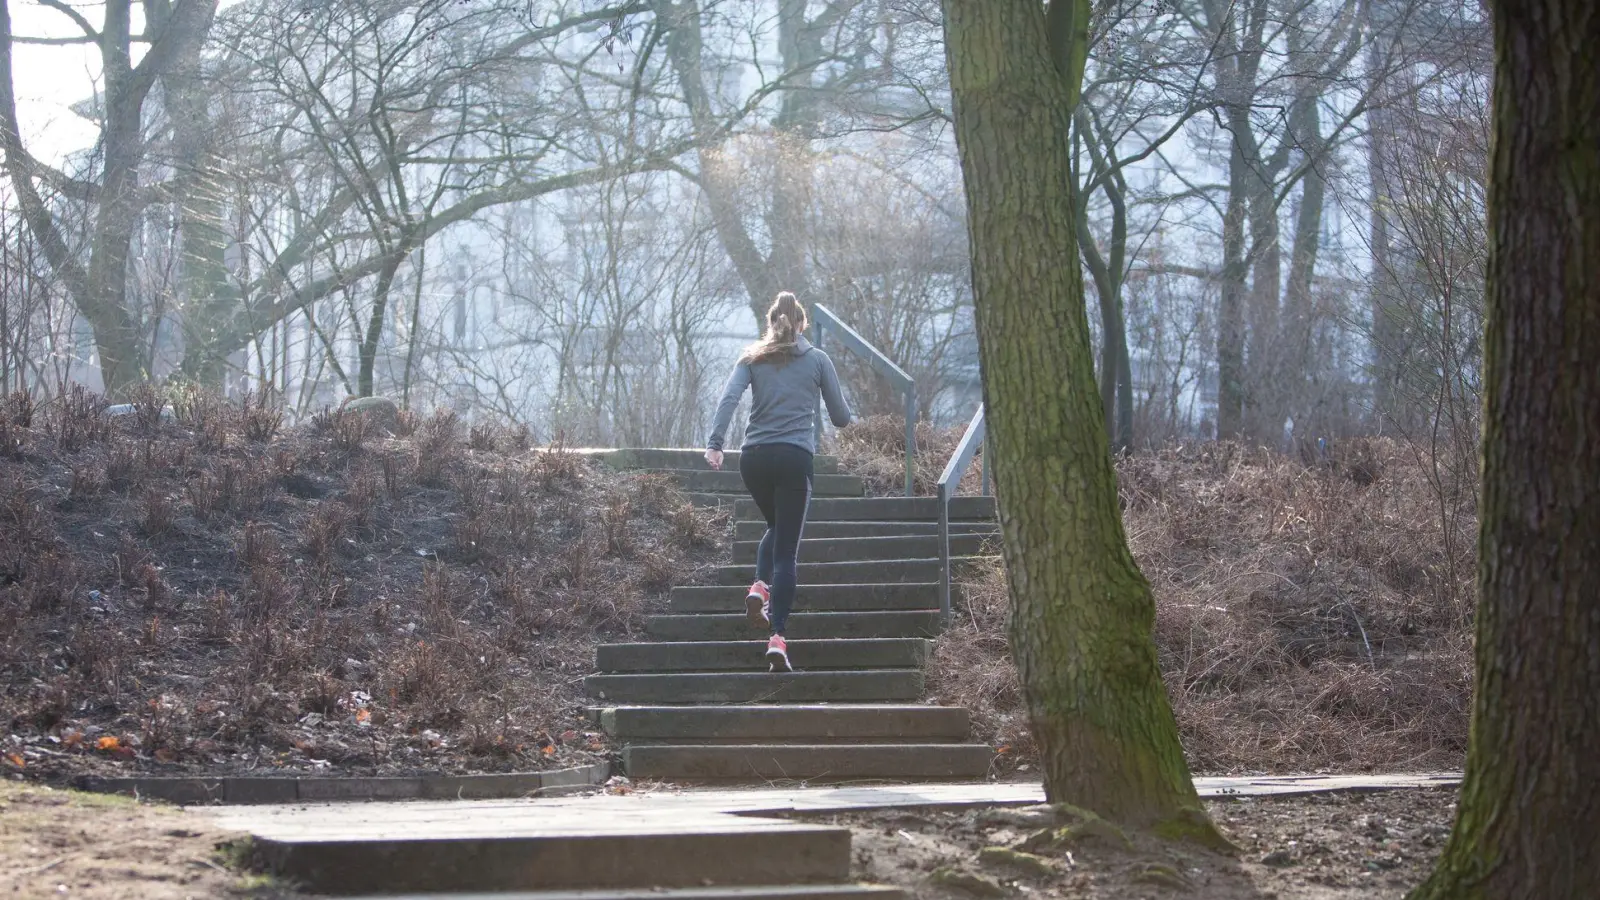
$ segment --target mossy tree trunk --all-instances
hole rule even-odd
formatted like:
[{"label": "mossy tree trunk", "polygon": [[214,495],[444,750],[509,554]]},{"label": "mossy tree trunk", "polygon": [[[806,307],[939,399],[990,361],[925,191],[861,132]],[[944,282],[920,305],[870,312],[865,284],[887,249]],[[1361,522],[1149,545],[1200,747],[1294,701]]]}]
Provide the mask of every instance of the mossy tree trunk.
[{"label": "mossy tree trunk", "polygon": [[1477,678],[1468,761],[1454,831],[1432,877],[1411,895],[1414,900],[1445,898],[1600,898],[1600,416],[1600,54],[1600,7],[1591,0],[1499,0],[1494,5],[1496,59],[1489,201],[1489,255],[1484,373],[1485,419],[1476,654]]},{"label": "mossy tree trunk", "polygon": [[[1081,67],[1052,52],[1060,18],[1048,18],[1039,0],[944,0],[945,32],[957,134],[967,196],[980,361],[1013,608],[1010,635],[1051,800],[1080,806],[1127,825],[1156,825],[1187,820],[1208,830],[1185,762],[1173,714],[1160,679],[1152,636],[1154,600],[1128,549],[1118,508],[1107,430],[1095,381],[1076,232],[1067,135]],[[1067,0],[1076,16],[1089,13],[1086,0]],[[1062,15],[1058,0],[1048,15]]]}]

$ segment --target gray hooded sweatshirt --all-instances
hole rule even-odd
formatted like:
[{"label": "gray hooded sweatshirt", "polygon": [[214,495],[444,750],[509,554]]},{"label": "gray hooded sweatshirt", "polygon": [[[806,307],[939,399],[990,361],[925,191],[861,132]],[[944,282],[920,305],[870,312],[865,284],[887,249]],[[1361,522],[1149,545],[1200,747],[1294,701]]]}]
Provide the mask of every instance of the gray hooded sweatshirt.
[{"label": "gray hooded sweatshirt", "polygon": [[834,366],[825,352],[812,346],[802,335],[792,347],[793,359],[757,363],[739,362],[730,377],[717,410],[708,444],[708,449],[720,451],[735,410],[746,388],[752,388],[753,402],[743,447],[779,443],[795,445],[814,453],[816,449],[814,435],[817,398],[820,392],[835,427],[845,427],[853,421],[853,415],[842,395]]}]

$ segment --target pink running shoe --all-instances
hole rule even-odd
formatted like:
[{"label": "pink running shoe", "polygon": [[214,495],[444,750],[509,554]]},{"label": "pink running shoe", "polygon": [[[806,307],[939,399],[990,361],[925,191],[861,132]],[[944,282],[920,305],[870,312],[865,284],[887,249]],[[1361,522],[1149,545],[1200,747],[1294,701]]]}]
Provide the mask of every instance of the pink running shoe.
[{"label": "pink running shoe", "polygon": [[758,579],[751,585],[745,602],[748,622],[754,628],[767,629],[770,624],[770,591],[768,585]]},{"label": "pink running shoe", "polygon": [[787,655],[787,646],[785,638],[781,635],[774,634],[769,639],[766,657],[769,663],[769,672],[792,672],[793,668]]}]

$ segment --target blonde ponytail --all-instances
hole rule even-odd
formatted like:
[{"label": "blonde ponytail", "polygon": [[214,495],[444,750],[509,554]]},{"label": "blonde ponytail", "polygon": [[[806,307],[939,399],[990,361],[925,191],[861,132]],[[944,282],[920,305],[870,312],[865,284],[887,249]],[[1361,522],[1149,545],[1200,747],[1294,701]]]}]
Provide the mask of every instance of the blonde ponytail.
[{"label": "blonde ponytail", "polygon": [[775,361],[781,364],[792,358],[792,348],[809,325],[807,314],[793,293],[785,291],[778,294],[767,312],[767,330],[762,340],[750,345],[744,353],[742,361],[749,364]]}]

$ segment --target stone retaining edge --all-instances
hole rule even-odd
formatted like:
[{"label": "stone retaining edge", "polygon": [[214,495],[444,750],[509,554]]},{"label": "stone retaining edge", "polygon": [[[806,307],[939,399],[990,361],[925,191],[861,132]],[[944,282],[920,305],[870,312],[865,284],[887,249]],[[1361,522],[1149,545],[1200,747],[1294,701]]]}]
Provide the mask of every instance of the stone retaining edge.
[{"label": "stone retaining edge", "polygon": [[123,794],[187,806],[217,804],[242,805],[304,802],[483,799],[503,799],[530,796],[548,796],[603,784],[611,775],[611,763],[601,762],[572,768],[521,773],[379,777],[207,776],[184,777],[158,776],[109,777],[85,776],[73,780],[72,787],[90,792]]}]

